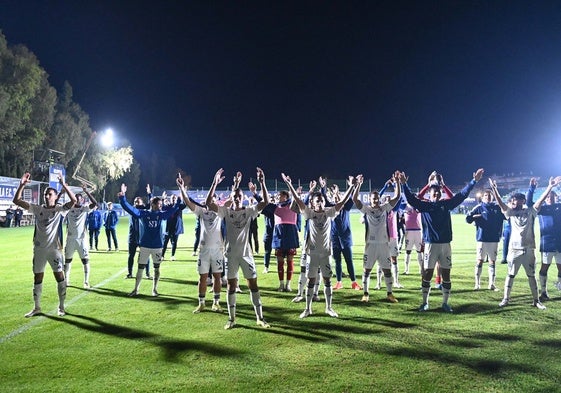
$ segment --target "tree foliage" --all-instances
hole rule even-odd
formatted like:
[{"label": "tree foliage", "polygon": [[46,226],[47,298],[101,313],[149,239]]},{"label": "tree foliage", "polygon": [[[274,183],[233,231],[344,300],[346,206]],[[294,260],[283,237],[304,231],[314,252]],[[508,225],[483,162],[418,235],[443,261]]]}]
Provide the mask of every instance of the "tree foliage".
[{"label": "tree foliage", "polygon": [[[25,171],[33,171],[34,152],[54,150],[65,153],[59,160],[66,168],[69,183],[79,185],[80,182],[70,178],[78,168],[77,175],[94,183],[99,190],[104,189],[108,180],[114,181],[128,174],[129,179],[138,181],[140,174],[139,166],[133,166],[133,152],[130,146],[107,150],[102,150],[96,142],[97,135],[89,126],[89,116],[73,99],[73,92],[70,83],[65,82],[59,97],[56,91],[48,82],[48,74],[40,65],[35,55],[21,44],[10,48],[4,35],[0,31],[0,176],[19,177]],[[48,160],[43,154],[42,160]]]},{"label": "tree foliage", "polygon": [[19,45],[12,48],[8,47],[5,37],[0,32],[0,174],[8,176],[18,177],[25,170],[30,169],[33,155],[33,150],[40,146],[46,136],[46,131],[53,125],[56,97],[56,90],[49,85],[47,72],[41,68],[37,59],[26,47]]}]

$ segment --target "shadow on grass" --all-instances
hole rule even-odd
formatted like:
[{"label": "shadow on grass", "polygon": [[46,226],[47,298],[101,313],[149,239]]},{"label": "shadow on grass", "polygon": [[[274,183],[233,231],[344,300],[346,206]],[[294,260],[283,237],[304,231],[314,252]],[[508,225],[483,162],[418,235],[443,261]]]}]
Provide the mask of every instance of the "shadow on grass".
[{"label": "shadow on grass", "polygon": [[109,288],[96,287],[88,290],[84,289],[84,291],[88,291],[97,295],[118,297],[130,299],[132,301],[138,300],[151,301],[161,303],[168,305],[177,305],[197,303],[198,297],[186,296],[168,295],[164,293],[160,293],[158,297],[151,296],[151,289],[146,289],[146,294],[141,292],[137,296],[131,297],[129,296],[130,292],[121,291]]},{"label": "shadow on grass", "polygon": [[548,348],[554,348],[558,349],[561,348],[561,340],[538,340],[540,341],[535,341],[535,344],[538,345]]},{"label": "shadow on grass", "polygon": [[237,348],[225,347],[206,342],[187,340],[170,339],[150,332],[109,323],[99,319],[83,315],[67,313],[67,317],[63,318],[47,315],[44,317],[60,322],[66,323],[82,329],[115,337],[131,340],[143,340],[147,343],[160,347],[163,351],[165,360],[171,362],[178,362],[180,354],[193,351],[202,352],[206,355],[218,357],[230,357],[235,358],[247,353]]},{"label": "shadow on grass", "polygon": [[529,365],[501,360],[485,359],[478,357],[469,358],[469,357],[447,353],[441,350],[436,349],[402,348],[389,349],[383,352],[389,355],[421,360],[423,361],[436,362],[447,365],[453,364],[469,368],[479,373],[495,375],[499,373],[508,372],[513,370],[520,373],[535,373],[540,371],[540,368]]}]

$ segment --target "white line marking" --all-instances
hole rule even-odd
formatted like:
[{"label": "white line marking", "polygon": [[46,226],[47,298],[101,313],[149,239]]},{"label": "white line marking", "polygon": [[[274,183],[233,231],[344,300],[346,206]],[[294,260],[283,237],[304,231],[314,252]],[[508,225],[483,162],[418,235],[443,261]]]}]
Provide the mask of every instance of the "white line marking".
[{"label": "white line marking", "polygon": [[[0,345],[15,337],[25,332],[46,319],[48,319],[44,316],[40,316],[36,317],[32,317],[31,321],[3,337],[0,338]],[[119,272],[113,276],[92,287],[92,289],[98,288],[103,286],[121,276],[125,273],[126,269],[124,269]],[[65,302],[65,307],[73,304],[80,300],[91,292],[88,290],[84,291],[67,302]],[[58,309],[55,309],[45,314],[50,315],[56,315]]]}]

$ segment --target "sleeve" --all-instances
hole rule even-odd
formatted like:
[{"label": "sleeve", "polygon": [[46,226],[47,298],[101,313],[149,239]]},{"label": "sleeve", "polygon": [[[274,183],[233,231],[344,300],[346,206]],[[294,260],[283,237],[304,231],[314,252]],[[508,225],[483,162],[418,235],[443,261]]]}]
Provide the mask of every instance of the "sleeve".
[{"label": "sleeve", "polygon": [[479,206],[475,206],[466,216],[466,222],[469,224],[473,223],[475,220],[473,216],[474,215],[478,213],[478,210]]},{"label": "sleeve", "polygon": [[407,201],[411,206],[419,211],[422,211],[423,209],[424,202],[422,201],[414,195],[413,194],[407,184],[403,185],[403,190]]},{"label": "sleeve", "polygon": [[534,194],[535,190],[535,187],[531,186],[530,186],[527,192],[526,197],[527,205],[530,206],[534,204],[533,199]]},{"label": "sleeve", "polygon": [[119,199],[120,203],[124,210],[134,217],[139,218],[140,218],[140,211],[132,206],[128,202],[124,196],[120,196]]},{"label": "sleeve", "polygon": [[456,194],[450,199],[445,201],[448,209],[451,210],[455,208],[461,204],[469,195],[476,183],[473,179],[469,181],[469,182],[461,191]]}]

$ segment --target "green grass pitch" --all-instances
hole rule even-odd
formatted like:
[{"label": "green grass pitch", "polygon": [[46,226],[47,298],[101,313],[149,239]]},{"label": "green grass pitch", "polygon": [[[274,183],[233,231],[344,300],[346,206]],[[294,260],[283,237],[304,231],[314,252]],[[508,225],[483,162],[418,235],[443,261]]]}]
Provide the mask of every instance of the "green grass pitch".
[{"label": "green grass pitch", "polygon": [[[121,252],[91,252],[91,290],[82,289],[82,265],[75,255],[67,299],[65,318],[56,316],[57,297],[55,282],[49,269],[45,275],[42,306],[45,315],[28,319],[22,316],[32,308],[32,227],[1,229],[0,264],[0,392],[421,392],[544,392],[561,391],[558,380],[561,370],[561,294],[555,289],[556,267],[550,268],[549,289],[552,300],[546,303],[547,310],[542,311],[530,306],[531,297],[526,277],[522,269],[515,280],[511,306],[499,310],[506,265],[497,266],[498,292],[473,290],[474,252],[474,227],[465,223],[463,216],[453,216],[454,231],[451,305],[456,312],[448,315],[439,311],[441,294],[436,289],[431,292],[431,310],[425,314],[416,311],[421,302],[417,264],[412,263],[412,274],[400,278],[405,288],[393,291],[400,303],[390,304],[385,301],[385,290],[371,291],[369,304],[360,303],[361,291],[351,291],[349,278],[344,279],[345,289],[334,292],[333,307],[341,316],[337,319],[325,316],[323,303],[314,303],[314,315],[301,321],[298,317],[304,305],[290,302],[294,294],[276,292],[278,281],[273,262],[270,274],[260,274],[263,269],[263,253],[256,256],[265,318],[271,325],[270,330],[257,327],[247,288],[242,282],[243,294],[238,295],[238,326],[227,332],[223,328],[228,316],[207,311],[196,315],[192,313],[197,304],[196,258],[191,256],[193,240],[193,214],[184,214],[186,233],[180,236],[177,260],[163,262],[159,298],[150,297],[151,281],[144,280],[138,298],[128,298],[134,280],[126,280],[127,219],[122,219],[118,229]],[[364,231],[357,214],[353,214],[354,268],[361,275]],[[482,284],[486,288],[487,270],[484,266]],[[105,251],[106,238],[103,232],[99,238]],[[259,218],[260,236],[264,225]],[[403,271],[402,254],[398,264]],[[220,302],[225,306],[224,291]],[[296,287],[297,273],[291,287]]]}]

